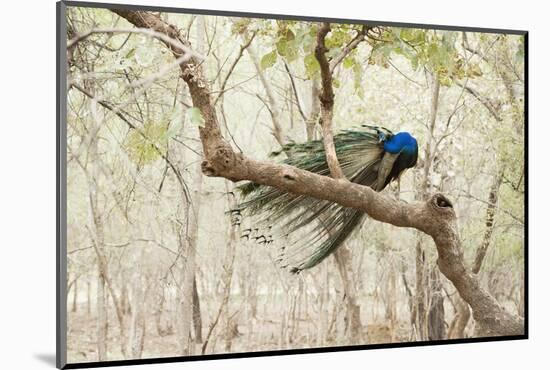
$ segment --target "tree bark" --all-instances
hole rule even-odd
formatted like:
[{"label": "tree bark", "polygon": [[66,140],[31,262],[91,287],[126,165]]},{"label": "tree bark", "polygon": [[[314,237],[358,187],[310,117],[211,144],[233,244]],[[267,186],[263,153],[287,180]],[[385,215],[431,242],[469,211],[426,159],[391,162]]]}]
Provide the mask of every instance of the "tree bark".
[{"label": "tree bark", "polygon": [[315,49],[315,56],[320,65],[322,90],[319,96],[321,107],[322,132],[326,158],[331,176],[335,179],[345,179],[337,157],[334,143],[332,126],[334,99],[334,94],[332,84],[332,72],[325,53],[329,50],[325,47],[325,37],[330,31],[330,23],[324,22],[319,27],[317,34],[317,45]]}]

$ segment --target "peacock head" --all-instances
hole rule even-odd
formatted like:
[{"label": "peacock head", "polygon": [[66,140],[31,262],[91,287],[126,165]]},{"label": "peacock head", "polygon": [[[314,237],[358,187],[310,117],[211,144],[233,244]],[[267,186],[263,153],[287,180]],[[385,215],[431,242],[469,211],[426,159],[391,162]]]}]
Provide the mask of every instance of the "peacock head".
[{"label": "peacock head", "polygon": [[384,141],[384,150],[389,153],[396,154],[403,151],[412,153],[418,151],[418,145],[416,140],[410,133],[406,132],[400,132],[390,137]]}]

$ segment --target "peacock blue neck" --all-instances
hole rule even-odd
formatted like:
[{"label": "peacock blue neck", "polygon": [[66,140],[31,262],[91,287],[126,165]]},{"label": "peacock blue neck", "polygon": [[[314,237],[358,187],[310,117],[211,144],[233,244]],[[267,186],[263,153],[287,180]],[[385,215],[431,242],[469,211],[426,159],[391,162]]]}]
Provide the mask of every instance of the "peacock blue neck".
[{"label": "peacock blue neck", "polygon": [[400,152],[406,152],[411,154],[418,151],[418,147],[417,142],[415,138],[411,134],[407,132],[399,132],[391,137],[389,140],[384,141],[384,150],[389,153],[396,154]]}]

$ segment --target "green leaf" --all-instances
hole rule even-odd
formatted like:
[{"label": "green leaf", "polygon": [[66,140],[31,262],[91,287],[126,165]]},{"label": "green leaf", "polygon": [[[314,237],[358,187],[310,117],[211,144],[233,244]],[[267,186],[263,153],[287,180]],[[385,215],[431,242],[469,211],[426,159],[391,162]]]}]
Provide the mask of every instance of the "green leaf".
[{"label": "green leaf", "polygon": [[154,162],[166,153],[169,136],[166,123],[155,123],[149,121],[144,124],[142,128],[138,130],[131,130],[125,140],[124,146],[133,162],[144,165]]},{"label": "green leaf", "polygon": [[358,96],[360,99],[364,99],[364,90],[360,85],[356,90],[356,92]]},{"label": "green leaf", "polygon": [[277,59],[277,53],[274,49],[273,51],[269,53],[264,55],[261,60],[260,65],[261,69],[264,70],[269,68],[272,67],[275,63]]},{"label": "green leaf", "polygon": [[287,49],[287,42],[284,38],[280,38],[276,44],[276,48],[279,55],[284,57],[285,55],[286,57]]},{"label": "green leaf", "polygon": [[276,44],[277,51],[280,56],[284,57],[287,61],[291,62],[297,59],[298,55],[297,42],[293,39],[289,41],[283,38],[281,38]]},{"label": "green leaf", "polygon": [[295,39],[295,35],[293,31],[290,29],[286,29],[286,33],[285,38],[287,41],[291,41]]},{"label": "green leaf", "polygon": [[132,48],[125,56],[126,59],[130,59],[135,55],[136,49],[137,48]]},{"label": "green leaf", "polygon": [[341,47],[350,40],[350,34],[344,30],[340,28],[336,28],[331,31],[330,36],[326,38],[325,43],[326,47],[330,49],[333,48]]},{"label": "green leaf", "polygon": [[252,21],[250,18],[241,18],[232,25],[231,33],[234,35],[242,35],[246,33]]},{"label": "green leaf", "polygon": [[304,59],[304,64],[306,71],[306,72],[310,78],[313,78],[320,70],[320,66],[314,54],[315,53],[312,53],[307,55]]},{"label": "green leaf", "polygon": [[415,71],[417,71],[419,66],[419,61],[418,56],[414,55],[409,59],[411,64],[412,69]]},{"label": "green leaf", "polygon": [[354,57],[349,57],[348,55],[343,61],[343,66],[345,69],[349,69],[349,68],[353,67],[356,62]]},{"label": "green leaf", "polygon": [[187,117],[192,123],[201,127],[204,127],[205,123],[205,121],[200,110],[196,107],[191,107],[193,108],[189,108],[186,112]]}]

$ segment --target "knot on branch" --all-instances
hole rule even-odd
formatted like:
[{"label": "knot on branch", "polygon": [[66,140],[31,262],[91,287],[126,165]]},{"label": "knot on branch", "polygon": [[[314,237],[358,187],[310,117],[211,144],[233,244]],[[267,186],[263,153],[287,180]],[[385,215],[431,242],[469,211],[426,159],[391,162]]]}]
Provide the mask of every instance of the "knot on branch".
[{"label": "knot on branch", "polygon": [[238,159],[234,152],[227,146],[219,146],[209,153],[208,158],[201,163],[202,172],[207,176],[219,176],[228,177],[232,170],[236,167],[236,163]]},{"label": "knot on branch", "polygon": [[323,40],[323,44],[320,44],[316,45],[315,50],[315,55],[317,56],[325,54],[328,50],[326,46],[325,47],[324,42]]},{"label": "knot on branch", "polygon": [[335,94],[329,89],[323,89],[323,92],[319,94],[319,98],[322,106],[325,109],[330,110],[333,108],[334,104],[334,100]]},{"label": "knot on branch", "polygon": [[434,217],[441,218],[449,220],[456,218],[452,202],[444,195],[440,193],[436,193],[429,198],[427,202],[428,207]]},{"label": "knot on branch", "polygon": [[442,194],[441,193],[437,193],[432,196],[431,201],[436,207],[441,208],[453,208],[452,202],[446,197]]},{"label": "knot on branch", "polygon": [[282,174],[283,179],[287,181],[292,182],[296,180],[296,175],[294,170],[290,167],[285,167],[282,171],[281,176]]},{"label": "knot on branch", "polygon": [[199,65],[192,63],[186,63],[182,69],[181,78],[189,84],[197,86],[199,89],[203,89],[207,86],[202,75],[202,71]]}]

